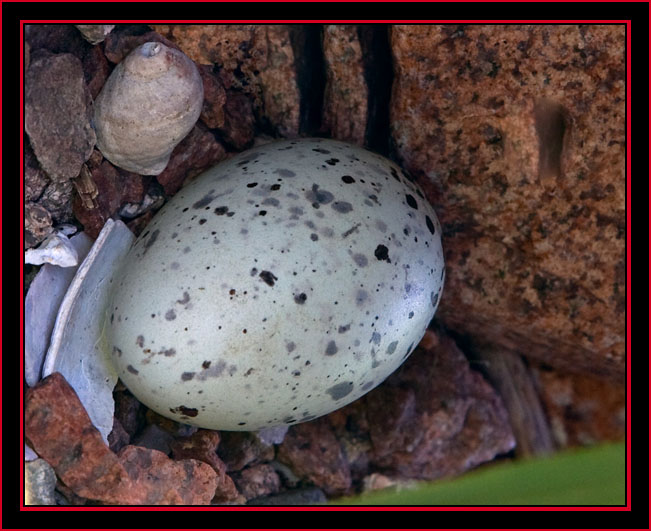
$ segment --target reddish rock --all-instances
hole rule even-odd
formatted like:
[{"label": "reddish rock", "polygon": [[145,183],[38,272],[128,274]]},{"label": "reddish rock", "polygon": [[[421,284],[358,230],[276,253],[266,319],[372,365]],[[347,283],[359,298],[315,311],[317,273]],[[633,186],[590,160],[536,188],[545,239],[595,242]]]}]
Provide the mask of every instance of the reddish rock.
[{"label": "reddish rock", "polygon": [[119,380],[113,395],[115,403],[115,418],[132,439],[143,426],[145,419],[145,408],[126,388],[121,390],[117,389],[122,385]]},{"label": "reddish rock", "polygon": [[215,473],[211,467],[204,463],[191,459],[180,461],[171,460],[163,453],[156,450],[148,449],[135,446],[127,446],[118,453],[120,460],[133,482],[133,500],[130,504],[149,505],[209,505],[214,495],[216,486]]},{"label": "reddish rock", "polygon": [[63,483],[78,496],[110,504],[130,505],[155,504],[183,504],[188,505],[209,504],[215,493],[216,475],[210,466],[195,460],[172,461],[163,452],[132,446],[125,446],[117,456],[105,445],[99,432],[93,425],[74,391],[60,373],[54,373],[27,390],[25,401],[25,437],[36,452],[52,466]]},{"label": "reddish rock", "polygon": [[82,165],[90,156],[96,140],[95,134],[90,122],[92,110],[90,94],[85,83],[81,61],[72,54],[53,54],[43,52],[37,55],[33,54],[30,61],[30,66],[25,76],[25,130],[29,136],[31,145],[42,168],[53,181],[64,181],[75,177],[79,174]]},{"label": "reddish rock", "polygon": [[169,163],[163,172],[157,176],[157,181],[163,186],[165,193],[169,196],[174,195],[181,187],[183,183],[227,157],[225,149],[215,138],[213,134],[201,123],[197,123],[193,129],[179,144],[173,151]]},{"label": "reddish rock", "polygon": [[27,249],[35,247],[44,240],[52,231],[52,220],[48,211],[38,204],[31,202],[26,202],[24,209],[24,248]]},{"label": "reddish rock", "polygon": [[208,128],[213,129],[224,126],[224,122],[225,116],[224,111],[224,107],[226,100],[226,90],[219,76],[213,73],[213,66],[203,65],[198,65],[198,69],[203,82],[204,94],[204,100],[202,109],[200,119]]},{"label": "reddish rock", "polygon": [[251,465],[272,460],[274,457],[274,449],[273,445],[265,445],[251,432],[222,432],[220,445],[218,449],[218,455],[226,465],[229,472],[240,470],[245,467]]},{"label": "reddish rock", "polygon": [[247,500],[276,493],[280,491],[280,479],[274,468],[267,464],[259,464],[245,469],[233,475],[234,482],[238,489]]},{"label": "reddish rock", "polygon": [[296,475],[307,480],[322,489],[329,495],[337,495],[349,492],[351,485],[350,469],[341,445],[337,438],[326,416],[322,418],[290,427],[283,443],[278,447],[276,459],[280,462],[287,464]]},{"label": "reddish rock", "polygon": [[79,195],[75,196],[73,203],[73,211],[89,236],[96,238],[107,220],[115,217],[124,202],[137,202],[142,201],[150,178],[118,169],[105,159],[99,164],[89,164],[90,177],[97,191],[97,195],[92,208],[85,204]]},{"label": "reddish rock", "polygon": [[178,438],[172,445],[173,457],[176,459],[195,459],[209,464],[216,471],[216,489],[213,503],[226,503],[243,502],[236,486],[231,477],[226,474],[226,464],[217,456],[217,448],[220,442],[220,435],[218,431],[200,429],[191,436]]},{"label": "reddish rock", "polygon": [[470,370],[469,363],[451,338],[438,333],[438,346],[431,350],[417,348],[408,361],[381,385],[363,398],[366,416],[372,448],[370,459],[372,467],[389,475],[408,478],[433,479],[456,475],[513,449],[515,442],[508,420],[508,415],[498,395],[479,373]]},{"label": "reddish rock", "polygon": [[390,34],[395,70],[391,109],[391,130],[397,153],[403,164],[423,185],[442,222],[448,274],[438,316],[453,329],[487,343],[522,352],[558,368],[622,377],[625,364],[625,181],[626,157],[625,84],[625,28],[621,25],[404,25],[392,26]]},{"label": "reddish rock", "polygon": [[357,25],[332,24],[324,26],[323,35],[323,50],[326,67],[326,82],[323,111],[323,121],[332,138],[350,142],[359,145],[364,145],[368,108],[368,89],[364,75],[363,54]]},{"label": "reddish rock", "polygon": [[79,496],[114,503],[129,503],[131,497],[127,492],[134,486],[129,475],[116,456],[104,443],[98,430],[94,428],[87,414],[74,391],[68,384],[60,373],[53,373],[28,390],[25,399],[25,436],[34,450],[54,468],[59,478]]}]

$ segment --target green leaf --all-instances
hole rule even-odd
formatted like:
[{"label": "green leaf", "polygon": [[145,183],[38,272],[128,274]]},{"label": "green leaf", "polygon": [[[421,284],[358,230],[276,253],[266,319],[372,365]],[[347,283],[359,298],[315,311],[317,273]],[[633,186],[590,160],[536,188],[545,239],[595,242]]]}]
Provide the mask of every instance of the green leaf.
[{"label": "green leaf", "polygon": [[420,481],[413,488],[387,489],[332,501],[333,505],[492,505],[625,505],[625,485],[626,481],[625,448],[624,443],[617,443],[561,452],[548,457],[493,463],[455,479],[425,483]]}]

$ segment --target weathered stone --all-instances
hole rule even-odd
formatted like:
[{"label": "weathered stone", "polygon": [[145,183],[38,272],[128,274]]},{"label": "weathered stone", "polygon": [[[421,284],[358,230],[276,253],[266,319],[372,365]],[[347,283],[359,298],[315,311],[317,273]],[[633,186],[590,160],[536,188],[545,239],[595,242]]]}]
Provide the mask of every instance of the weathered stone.
[{"label": "weathered stone", "polygon": [[221,442],[218,449],[218,454],[221,459],[226,465],[229,472],[240,470],[245,467],[274,459],[274,446],[263,444],[253,432],[221,432]]},{"label": "weathered stone", "polygon": [[533,370],[544,406],[551,425],[555,444],[561,448],[589,445],[605,441],[624,441],[626,433],[626,390],[625,381],[618,382],[589,375],[573,374],[554,370],[548,367],[534,367]]},{"label": "weathered stone", "polygon": [[625,27],[620,25],[397,25],[390,31],[395,73],[391,111],[391,129],[398,156],[423,185],[442,222],[448,276],[438,315],[446,324],[479,340],[524,352],[559,368],[622,376],[625,357],[625,170],[626,166],[625,77]]},{"label": "weathered stone", "polygon": [[30,55],[40,49],[45,49],[53,53],[71,53],[81,58],[85,51],[90,48],[90,44],[84,40],[79,31],[71,24],[28,24],[24,26],[24,31],[25,41],[30,45]]},{"label": "weathered stone", "polygon": [[198,69],[203,82],[204,92],[204,100],[200,119],[208,128],[213,129],[224,126],[225,120],[224,106],[226,101],[226,91],[221,80],[217,75],[213,73],[213,67],[206,65],[198,65]]},{"label": "weathered stone", "polygon": [[226,89],[232,88],[252,96],[256,116],[270,125],[278,135],[285,137],[296,136],[299,130],[300,112],[300,100],[294,54],[291,43],[291,25],[179,25],[151,25],[155,30],[178,45],[180,49],[196,62],[200,64],[217,66]]},{"label": "weathered stone", "polygon": [[76,177],[79,173],[82,165],[90,156],[96,140],[94,131],[90,123],[91,111],[91,97],[85,82],[81,62],[78,58],[71,54],[59,54],[41,53],[38,57],[32,56],[30,67],[25,76],[25,128],[36,156],[42,168],[52,180],[61,181]]},{"label": "weathered stone", "polygon": [[58,225],[72,222],[74,218],[72,204],[75,193],[73,184],[70,180],[63,182],[50,182],[45,189],[37,202],[50,213],[53,223]]},{"label": "weathered stone", "polygon": [[93,46],[83,56],[82,61],[86,83],[89,91],[94,101],[110,74],[110,67],[107,59],[100,46]]},{"label": "weathered stone", "polygon": [[261,464],[246,468],[239,472],[234,474],[233,479],[238,489],[247,500],[277,493],[280,489],[280,479],[274,468],[267,464]]},{"label": "weathered stone", "polygon": [[126,388],[120,389],[123,385],[119,380],[113,394],[115,405],[115,410],[114,415],[116,419],[131,438],[142,428],[145,420],[145,408]]},{"label": "weathered stone", "polygon": [[286,464],[300,477],[307,480],[325,491],[327,495],[342,494],[348,492],[351,486],[351,478],[349,466],[340,443],[337,439],[327,418],[322,418],[290,427],[283,443],[278,448],[276,459],[281,462]]},{"label": "weathered stone", "polygon": [[368,115],[368,89],[364,75],[364,67],[362,50],[357,25],[330,24],[324,26],[323,37],[323,50],[326,67],[326,83],[324,100],[323,117],[324,124],[332,138],[350,142],[359,145],[364,145],[365,135]]},{"label": "weathered stone", "polygon": [[109,504],[130,505],[182,504],[187,505],[209,504],[215,493],[216,475],[212,468],[206,464],[193,460],[172,461],[163,452],[132,446],[125,446],[117,456],[105,445],[99,433],[94,427],[75,393],[59,373],[54,373],[26,392],[25,435],[38,454],[52,466],[61,480],[75,495]]},{"label": "weathered stone", "polygon": [[24,248],[27,249],[35,247],[44,240],[52,231],[52,220],[50,214],[44,207],[32,202],[26,202],[24,209]]},{"label": "weathered stone", "polygon": [[167,455],[171,455],[171,446],[174,440],[173,435],[154,424],[150,424],[145,427],[137,436],[133,441],[133,445],[149,449],[158,451]]},{"label": "weathered stone", "polygon": [[430,351],[418,347],[401,368],[376,389],[364,397],[366,420],[359,422],[368,422],[372,450],[369,457],[373,469],[392,476],[421,479],[433,479],[460,474],[471,468],[509,451],[514,447],[515,441],[508,422],[508,415],[498,395],[478,372],[471,371],[468,362],[453,340],[438,332],[438,346]]},{"label": "weathered stone", "polygon": [[197,123],[193,129],[179,144],[173,151],[169,162],[164,171],[157,176],[157,180],[163,187],[166,194],[171,196],[177,192],[185,181],[199,174],[223,159],[227,156],[224,148],[215,138],[212,132],[207,129],[203,124]]},{"label": "weathered stone", "polygon": [[43,459],[37,459],[24,464],[25,472],[25,505],[48,505],[46,506],[56,505],[56,501],[54,497],[54,492],[57,480],[55,472],[49,464]]},{"label": "weathered stone", "polygon": [[24,194],[24,200],[36,202],[40,197],[50,181],[50,180],[40,166],[33,152],[27,136],[25,134],[24,141],[24,172],[23,176]]},{"label": "weathered stone", "polygon": [[216,480],[215,473],[209,465],[192,459],[177,461],[171,460],[163,453],[155,450],[143,448],[136,446],[127,446],[118,453],[120,461],[128,472],[134,486],[132,494],[133,500],[130,504],[159,505],[208,505],[213,497],[216,486]]},{"label": "weathered stone", "polygon": [[27,391],[25,401],[25,436],[34,450],[54,468],[59,478],[78,495],[86,498],[99,499],[115,503],[129,502],[130,497],[124,494],[133,485],[126,471],[117,458],[104,443],[100,434],[94,427],[74,391],[60,373],[54,373]]},{"label": "weathered stone", "polygon": [[250,146],[255,134],[255,119],[250,98],[244,94],[233,91],[228,91],[224,108],[224,126],[216,128],[218,132],[223,139],[236,150],[241,150]]},{"label": "weathered stone", "polygon": [[109,448],[112,452],[116,453],[129,444],[130,440],[130,437],[118,419],[114,418],[113,428],[111,432],[108,437]]}]

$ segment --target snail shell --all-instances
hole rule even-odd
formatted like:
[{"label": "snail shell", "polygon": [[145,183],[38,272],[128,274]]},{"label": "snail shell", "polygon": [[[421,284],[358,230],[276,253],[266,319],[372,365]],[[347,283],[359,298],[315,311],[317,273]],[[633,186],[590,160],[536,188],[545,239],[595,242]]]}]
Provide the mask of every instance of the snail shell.
[{"label": "snail shell", "polygon": [[144,175],[159,175],[168,163],[172,150],[191,130],[199,117],[203,102],[203,84],[196,65],[183,53],[157,42],[148,42],[136,48],[113,70],[97,98],[94,111],[94,122],[97,138],[97,146],[105,157],[116,166],[132,172]]}]

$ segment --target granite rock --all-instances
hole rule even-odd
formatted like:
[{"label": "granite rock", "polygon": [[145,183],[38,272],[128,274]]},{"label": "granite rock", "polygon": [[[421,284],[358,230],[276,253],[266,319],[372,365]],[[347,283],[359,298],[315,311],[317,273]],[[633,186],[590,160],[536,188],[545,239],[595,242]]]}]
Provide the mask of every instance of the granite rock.
[{"label": "granite rock", "polygon": [[107,36],[113,29],[116,25],[104,24],[74,24],[88,42],[94,45],[99,43],[105,40]]},{"label": "granite rock", "polygon": [[91,114],[91,97],[85,82],[81,61],[72,54],[54,54],[43,52],[37,56],[33,54],[30,61],[30,66],[25,76],[25,130],[29,136],[35,154],[42,168],[53,181],[64,181],[75,177],[79,174],[82,165],[90,156],[96,140],[95,134],[90,122]]},{"label": "granite rock", "polygon": [[397,156],[422,185],[441,220],[448,271],[447,282],[438,316],[454,329],[567,369],[622,376],[624,369],[625,305],[625,29],[623,25],[397,25],[390,29],[395,75],[391,107],[391,128]]},{"label": "granite rock", "polygon": [[38,203],[48,211],[55,225],[72,222],[74,218],[72,205],[75,193],[73,183],[70,181],[59,182],[53,181],[47,185],[39,199]]},{"label": "granite rock", "polygon": [[23,175],[24,197],[25,201],[31,201],[36,202],[40,197],[50,181],[45,173],[40,166],[33,152],[27,136],[25,136],[23,144],[24,148],[24,170]]},{"label": "granite rock", "polygon": [[332,138],[364,146],[368,109],[368,88],[364,74],[363,54],[357,25],[330,24],[323,27],[323,50],[326,68],[326,81],[323,112],[324,125]]},{"label": "granite rock", "polygon": [[290,427],[283,443],[278,446],[276,459],[280,462],[288,465],[296,475],[322,489],[329,495],[340,495],[349,491],[352,484],[349,465],[341,445],[337,439],[327,416],[315,420]]},{"label": "granite rock", "polygon": [[321,489],[314,487],[310,487],[286,491],[281,493],[253,499],[248,501],[246,505],[253,506],[297,506],[325,504],[327,499],[324,493]]}]

